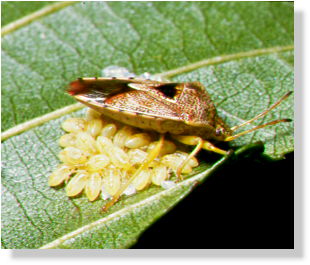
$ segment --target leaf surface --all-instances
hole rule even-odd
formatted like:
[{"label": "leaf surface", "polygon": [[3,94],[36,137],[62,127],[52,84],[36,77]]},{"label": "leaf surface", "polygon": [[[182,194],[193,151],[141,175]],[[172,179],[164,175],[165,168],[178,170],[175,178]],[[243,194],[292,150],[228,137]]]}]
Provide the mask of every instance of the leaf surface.
[{"label": "leaf surface", "polygon": [[[164,78],[181,81],[199,81],[204,84],[217,106],[220,115],[232,126],[251,118],[268,107],[288,91],[293,89],[294,82],[293,69],[293,4],[280,2],[125,2],[85,2],[61,8],[38,18],[33,17],[32,22],[6,32],[2,39],[2,131],[7,130],[35,118],[40,119],[46,115],[74,103],[73,99],[64,94],[64,89],[70,81],[83,76],[100,76],[103,68],[112,65],[122,66],[138,74],[147,72],[160,74]],[[68,116],[61,114],[59,118],[47,120],[40,126],[22,128],[17,135],[11,135],[2,144],[2,247],[7,248],[123,248],[131,246],[145,229],[186,195],[199,182],[225,162],[224,158],[213,165],[202,161],[195,174],[169,191],[153,187],[134,196],[123,199],[106,214],[99,213],[103,201],[89,203],[84,196],[72,199],[67,198],[63,189],[53,189],[47,186],[47,178],[58,163],[57,155],[60,150],[56,142],[61,134],[60,123]],[[279,158],[293,150],[293,124],[282,123],[239,138],[231,145],[240,146],[261,140],[266,143],[265,154],[273,158]],[[275,111],[255,123],[256,125],[280,118],[293,118],[293,98],[291,97],[280,105]],[[10,10],[4,5],[1,12]],[[73,114],[82,116],[83,110]]]},{"label": "leaf surface", "polygon": [[13,1],[6,1],[1,3],[2,8],[1,19],[1,23],[2,27],[21,18],[38,10],[46,6],[50,6],[50,5],[55,2],[51,1],[43,1],[45,2],[40,1],[32,2],[30,5],[29,2]]}]

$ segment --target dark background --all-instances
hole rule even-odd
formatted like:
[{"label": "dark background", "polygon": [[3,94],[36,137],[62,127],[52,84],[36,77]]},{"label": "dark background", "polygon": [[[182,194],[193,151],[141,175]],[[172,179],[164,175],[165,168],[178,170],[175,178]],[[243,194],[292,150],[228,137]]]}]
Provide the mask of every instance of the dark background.
[{"label": "dark background", "polygon": [[255,153],[247,157],[231,162],[207,178],[205,182],[198,186],[184,199],[169,212],[156,222],[144,232],[132,248],[141,249],[262,249],[294,249],[294,153],[287,154],[284,160],[276,161],[270,161],[259,153]]}]

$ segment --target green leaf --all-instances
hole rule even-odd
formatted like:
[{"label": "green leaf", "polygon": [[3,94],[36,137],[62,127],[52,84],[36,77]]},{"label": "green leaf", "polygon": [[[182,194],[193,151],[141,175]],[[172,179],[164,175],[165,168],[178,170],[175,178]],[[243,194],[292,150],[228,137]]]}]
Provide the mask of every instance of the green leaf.
[{"label": "green leaf", "polygon": [[34,12],[46,6],[50,6],[55,1],[49,1],[39,2],[41,1],[34,2],[34,1],[30,4],[29,2],[13,1],[6,1],[1,3],[2,8],[1,17],[1,23],[2,27],[21,18]]},{"label": "green leaf", "polygon": [[[2,33],[2,123],[4,141],[2,145],[2,246],[6,248],[123,248],[131,246],[145,229],[186,195],[198,181],[202,180],[225,162],[224,158],[213,164],[202,161],[195,175],[178,184],[172,189],[165,190],[153,187],[134,196],[122,199],[106,214],[100,213],[103,201],[89,203],[85,197],[71,199],[67,198],[63,189],[53,189],[47,186],[47,178],[58,163],[57,154],[60,149],[57,145],[57,140],[62,133],[60,125],[70,111],[77,110],[78,106],[69,107],[75,101],[63,92],[70,81],[83,76],[100,76],[103,68],[112,65],[118,65],[138,74],[146,72],[157,73],[162,77],[180,81],[199,81],[204,84],[217,105],[219,113],[229,125],[233,126],[254,116],[265,109],[287,92],[293,89],[294,82],[293,71],[293,4],[285,2],[85,2],[75,4],[51,5],[49,11],[30,13],[27,20],[20,23],[11,22]],[[241,146],[261,140],[266,143],[265,154],[273,158],[279,158],[293,150],[293,124],[283,123],[240,137],[232,146]],[[248,128],[279,118],[293,118],[293,100],[292,96],[271,113]],[[7,5],[2,5],[2,12],[11,12]],[[73,114],[81,115],[82,111]]]}]

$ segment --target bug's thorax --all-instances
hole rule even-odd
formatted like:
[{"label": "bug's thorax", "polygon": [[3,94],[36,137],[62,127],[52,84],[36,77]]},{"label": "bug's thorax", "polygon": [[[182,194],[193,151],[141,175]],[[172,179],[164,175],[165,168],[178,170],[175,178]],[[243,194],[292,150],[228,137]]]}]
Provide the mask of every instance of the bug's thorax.
[{"label": "bug's thorax", "polygon": [[202,84],[198,82],[193,82],[189,83],[183,83],[182,93],[179,99],[179,103],[182,107],[183,111],[187,116],[183,117],[186,124],[191,125],[185,133],[196,135],[201,137],[205,139],[209,139],[221,141],[225,140],[226,137],[231,135],[232,133],[229,126],[218,116],[216,108],[212,101],[210,96],[206,91]]}]

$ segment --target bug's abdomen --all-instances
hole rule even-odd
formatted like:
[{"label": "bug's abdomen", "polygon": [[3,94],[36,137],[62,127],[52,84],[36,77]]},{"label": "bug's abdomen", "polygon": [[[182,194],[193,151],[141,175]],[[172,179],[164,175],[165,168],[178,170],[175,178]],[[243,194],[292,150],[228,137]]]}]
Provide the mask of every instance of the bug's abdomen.
[{"label": "bug's abdomen", "polygon": [[122,123],[135,127],[147,130],[151,130],[155,131],[159,133],[169,133],[179,135],[194,135],[202,137],[205,139],[210,139],[210,136],[214,133],[211,128],[206,126],[202,127],[198,126],[188,125],[182,121],[163,119],[134,113],[128,112],[119,111],[107,109],[101,109],[100,112],[104,115],[109,117]]}]

